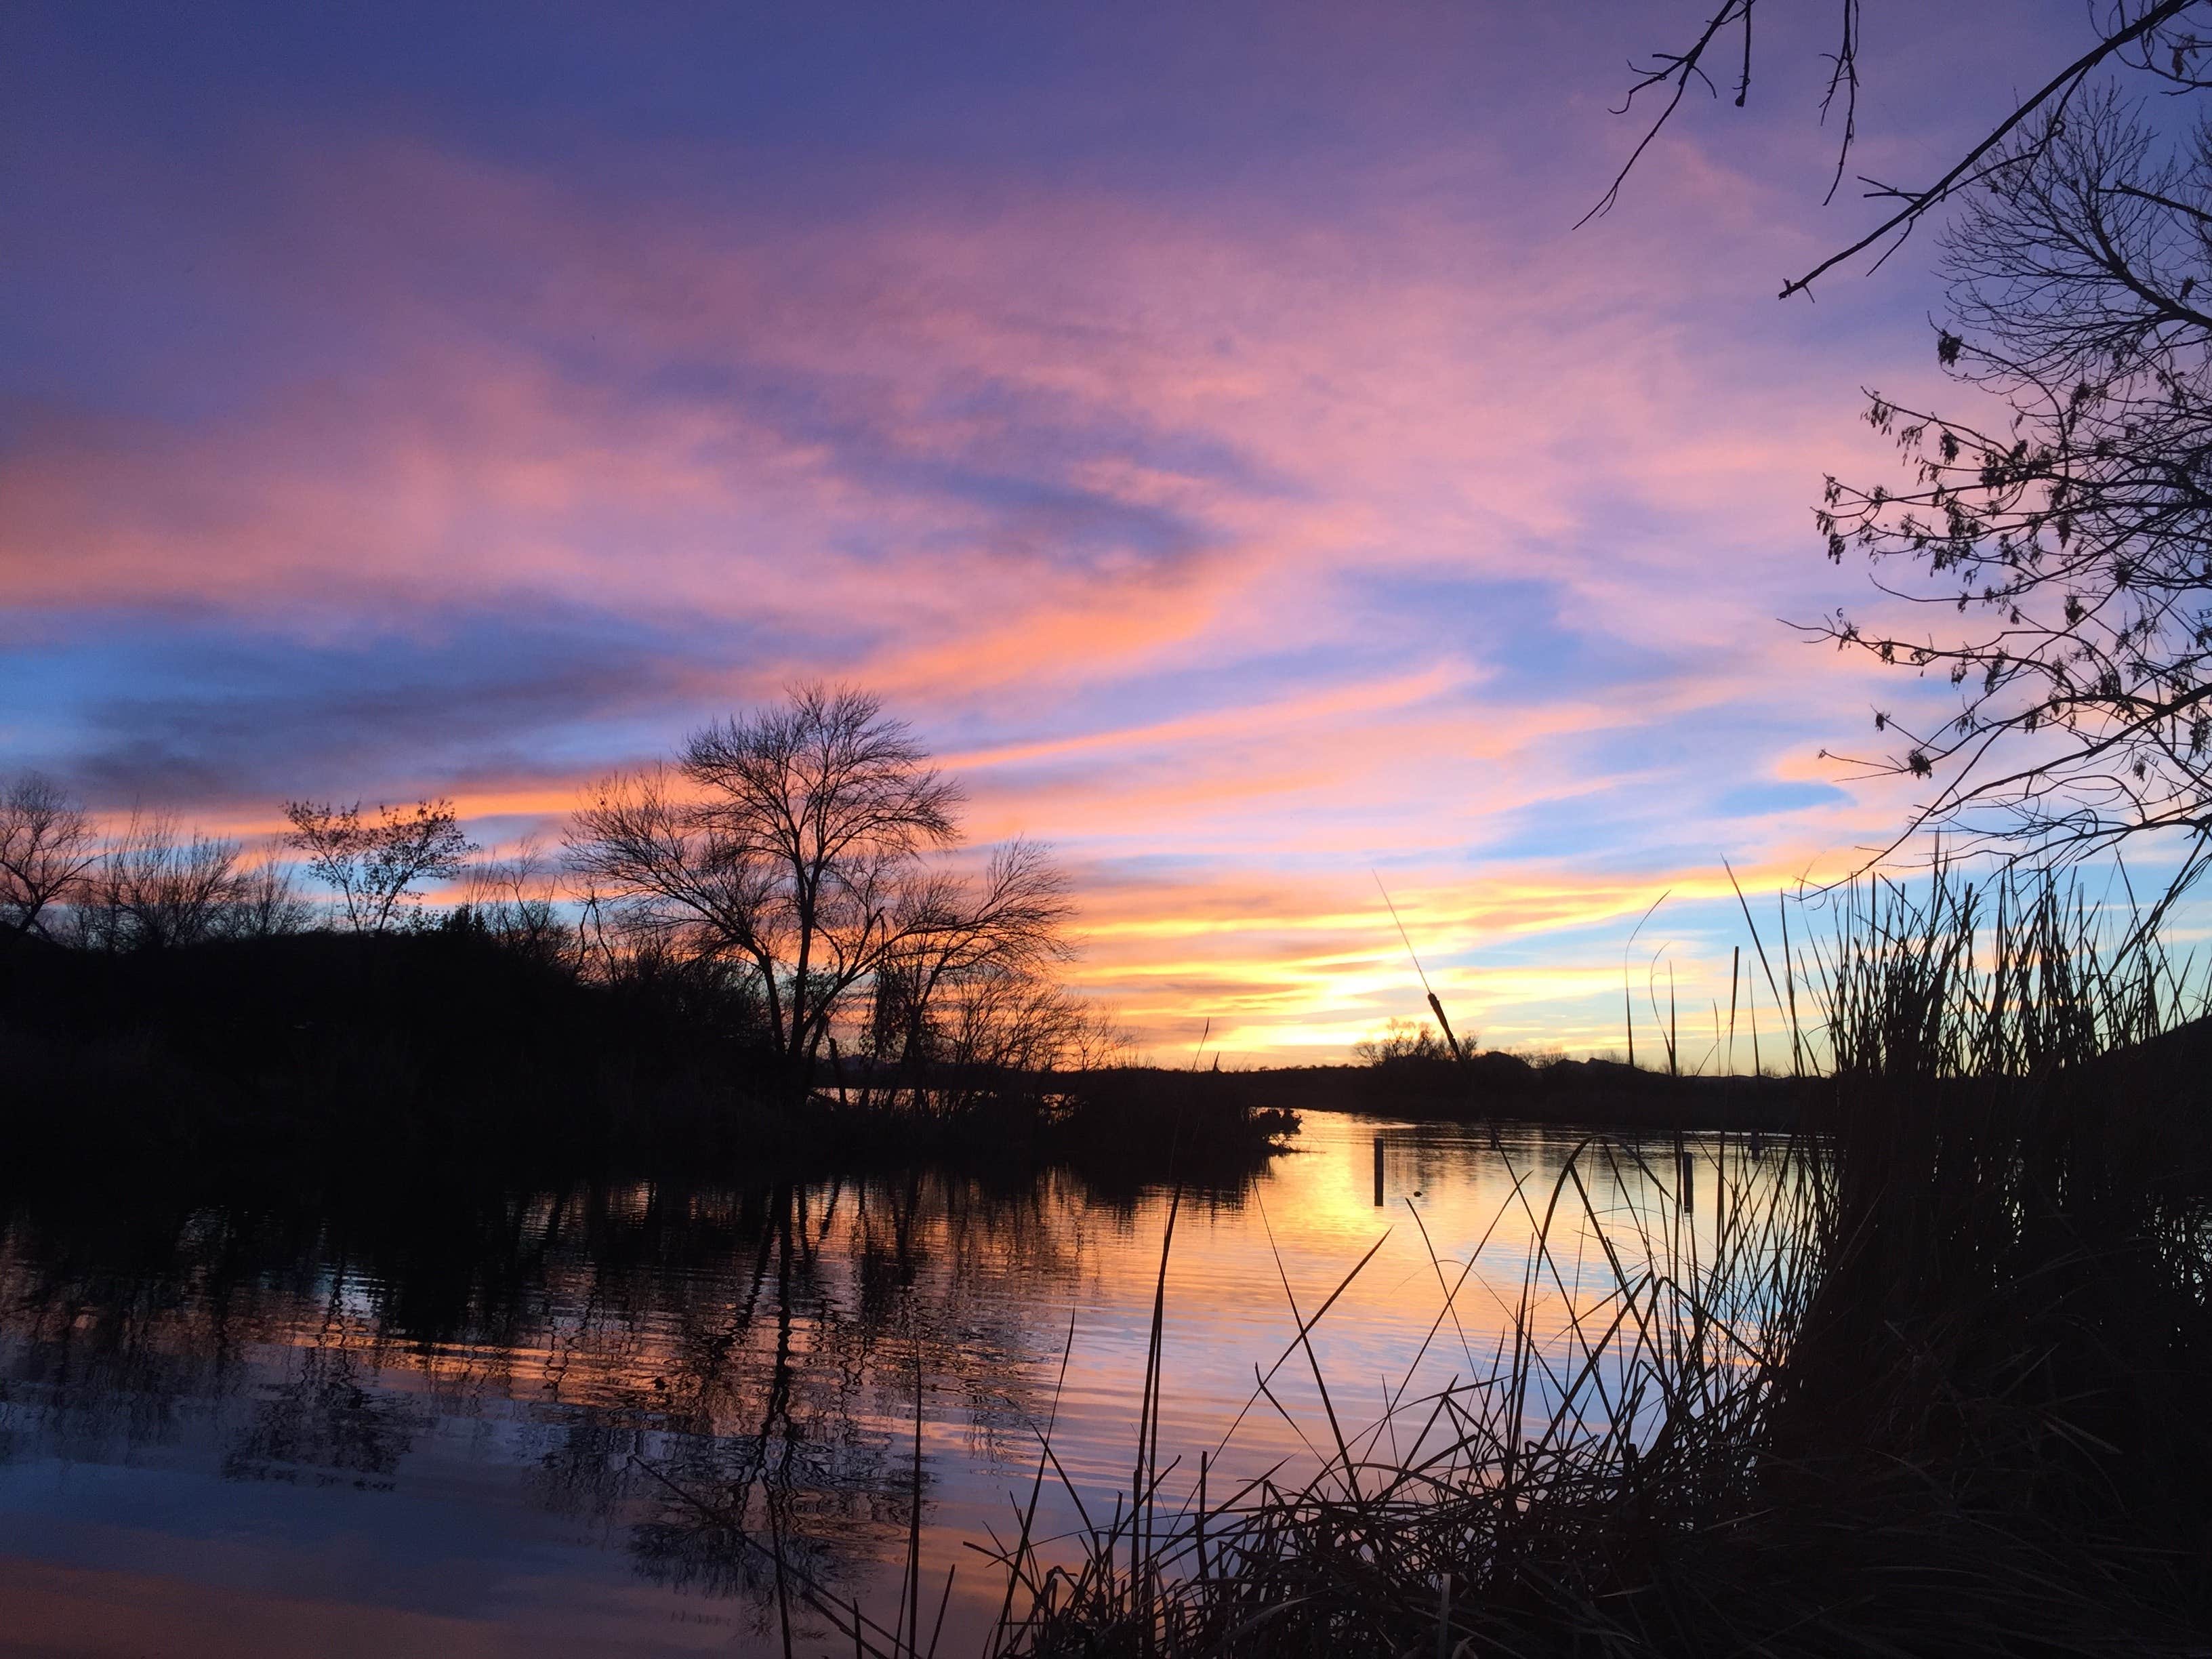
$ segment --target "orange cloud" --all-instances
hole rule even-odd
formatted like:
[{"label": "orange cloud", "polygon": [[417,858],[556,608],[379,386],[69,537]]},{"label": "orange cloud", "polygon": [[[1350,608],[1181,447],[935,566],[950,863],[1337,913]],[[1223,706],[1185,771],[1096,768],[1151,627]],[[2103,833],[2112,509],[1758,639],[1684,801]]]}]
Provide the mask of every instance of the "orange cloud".
[{"label": "orange cloud", "polygon": [[[585,776],[673,744],[684,725],[814,673],[880,687],[971,783],[975,832],[1054,840],[1085,876],[1087,983],[1165,1043],[1211,1019],[1242,1053],[1333,1052],[1419,1000],[1368,872],[1382,866],[1444,994],[1495,1033],[1600,1046],[1620,971],[1607,952],[1661,888],[1717,906],[1723,852],[1767,885],[1868,835],[1895,803],[1844,796],[1737,814],[1717,804],[1730,787],[1828,781],[1809,755],[1857,672],[1824,678],[1771,618],[1820,592],[1803,507],[1847,436],[1847,404],[1791,365],[1741,353],[1717,372],[1695,281],[1724,250],[1534,240],[1400,201],[1329,228],[1255,212],[1229,219],[1099,191],[1001,194],[987,210],[928,192],[830,219],[705,221],[653,204],[586,204],[546,180],[392,144],[310,158],[302,179],[353,204],[343,219],[301,204],[288,258],[357,315],[364,347],[351,369],[179,423],[139,414],[33,419],[0,465],[0,603],[18,617],[190,613],[322,647],[376,627],[432,638],[447,618],[553,605],[665,641],[665,729],[629,726],[530,767],[491,742],[439,775],[364,781],[359,793],[453,793],[471,817],[555,827]],[[266,830],[269,803],[240,800],[228,822]]]}]

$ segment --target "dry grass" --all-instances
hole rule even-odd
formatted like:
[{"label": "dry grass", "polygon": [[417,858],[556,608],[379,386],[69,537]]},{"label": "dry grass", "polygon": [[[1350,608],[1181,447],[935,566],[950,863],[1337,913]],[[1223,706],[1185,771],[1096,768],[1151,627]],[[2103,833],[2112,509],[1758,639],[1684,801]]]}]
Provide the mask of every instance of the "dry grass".
[{"label": "dry grass", "polygon": [[[1747,1180],[1745,1163],[1718,1162],[1705,1231],[1677,1200],[1688,1164],[1593,1138],[1543,1192],[1521,1177],[1512,1197],[1533,1240],[1514,1322],[1468,1377],[1350,1431],[1340,1422],[1302,1321],[1288,1362],[1309,1364],[1323,1401],[1325,1460],[1310,1477],[1218,1492],[1141,1442],[1134,1480],[1117,1510],[1071,1540],[1017,1534],[999,1553],[1011,1589],[997,1649],[1017,1655],[1943,1654],[2206,1653],[2212,1445],[2202,1404],[2212,1369],[2203,1170],[2204,1071],[2139,1063],[2204,1005],[2189,969],[2160,948],[2157,916],[2092,903],[2077,884],[2047,878],[1976,888],[1944,870],[1920,892],[1884,883],[1843,896],[1831,938],[1784,966],[1821,1011],[1833,1070],[1824,1121]],[[1604,1240],[1603,1293],[1572,1292],[1589,1239]],[[1452,1290],[1439,1263],[1439,1340],[1454,1320]],[[1634,1189],[1664,1194],[1656,1210],[1623,1212]]]},{"label": "dry grass", "polygon": [[[1468,1273],[1434,1253],[1437,1307],[1427,1344],[1374,1422],[1348,1420],[1311,1339],[1365,1259],[1320,1307],[1302,1310],[1283,1282],[1293,1339],[1256,1387],[1249,1409],[1292,1416],[1273,1380],[1288,1368],[1310,1376],[1321,1410],[1298,1425],[1319,1451],[1311,1466],[1224,1482],[1220,1446],[1163,1458],[1158,1439],[1166,1271],[1179,1206],[1170,1205],[1129,1486],[1103,1511],[1060,1474],[1048,1423],[1018,1525],[988,1553],[1006,1587],[991,1657],[1583,1655],[2212,1655],[2212,1210],[2206,1206],[2212,1042],[2179,1026],[2203,1011],[2201,987],[2159,946],[2159,917],[2097,905],[2063,881],[2017,881],[1978,891],[1944,870],[1923,893],[1885,884],[1844,897],[1829,939],[1782,953],[1791,999],[1820,1009],[1831,1070],[1820,1122],[1789,1146],[1690,1160],[1676,1146],[1591,1137],[1545,1182],[1518,1166],[1501,1224],[1530,1240],[1511,1317],[1486,1348],[1473,1344],[1457,1314]],[[863,1656],[917,1659],[934,1648],[923,1588],[909,1576],[905,1604],[889,1630],[805,1588]],[[1057,1484],[1082,1519],[1072,1534],[1040,1531],[1041,1496]],[[1423,1358],[1455,1346],[1466,1365],[1447,1386],[1413,1392]]]}]

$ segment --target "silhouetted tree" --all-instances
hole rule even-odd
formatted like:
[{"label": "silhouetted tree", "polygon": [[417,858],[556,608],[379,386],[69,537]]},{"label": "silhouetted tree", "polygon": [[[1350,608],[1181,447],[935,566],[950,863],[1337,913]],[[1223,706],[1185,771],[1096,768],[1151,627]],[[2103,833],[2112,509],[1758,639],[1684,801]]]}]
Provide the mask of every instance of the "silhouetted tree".
[{"label": "silhouetted tree", "polygon": [[223,929],[227,937],[267,938],[296,933],[307,927],[312,918],[311,907],[299,895],[291,868],[276,857],[281,841],[270,848],[260,862],[240,871],[234,878],[232,895],[227,908]]},{"label": "silhouetted tree", "polygon": [[1039,843],[1017,840],[994,850],[980,878],[943,871],[914,884],[902,907],[896,935],[876,975],[876,1001],[868,1038],[878,1059],[914,1070],[932,1060],[1021,1066],[1024,1070],[1053,1064],[1083,1006],[1057,992],[1048,971],[1070,954],[1066,927],[1072,914],[1065,875]]},{"label": "silhouetted tree", "polygon": [[815,1060],[854,988],[889,973],[916,985],[933,948],[950,960],[1036,960],[1065,908],[1055,877],[1037,849],[1007,848],[973,891],[929,869],[925,856],[955,842],[959,790],[934,769],[914,733],[868,693],[804,684],[779,704],[708,726],[690,738],[675,768],[617,776],[601,783],[576,816],[568,841],[572,866],[594,893],[621,902],[632,925],[674,942],[689,954],[719,956],[748,964],[794,1095],[808,1088]]},{"label": "silhouetted tree", "polygon": [[[2093,27],[2084,52],[2017,101],[2012,111],[1957,156],[1940,176],[1926,185],[1895,185],[1862,177],[1868,198],[1895,204],[1879,224],[1781,289],[1782,298],[1801,292],[1837,265],[1887,241],[1893,249],[1937,205],[1985,180],[2017,134],[2063,119],[2074,102],[2106,70],[2125,70],[2148,76],[2166,91],[2182,94],[2212,89],[2212,0],[2111,0],[2087,9]],[[1693,86],[1717,96],[1717,74],[1729,83],[1737,108],[1747,104],[1753,81],[1753,23],[1762,0],[1709,0],[1699,31],[1677,49],[1655,52],[1636,64],[1621,113],[1634,108],[1646,94],[1660,100],[1660,108],[1587,219],[1609,211],[1638,162],[1672,119]],[[1820,112],[1824,122],[1840,107],[1836,162],[1827,196],[1832,200],[1856,142],[1862,32],[1859,0],[1831,0],[1837,31]]]},{"label": "silhouetted tree", "polygon": [[471,867],[463,890],[463,902],[447,919],[447,927],[455,931],[480,934],[516,953],[549,966],[576,967],[574,955],[579,939],[577,929],[562,919],[556,875],[536,841],[525,841],[508,859],[483,861]]},{"label": "silhouetted tree", "polygon": [[1820,521],[1832,560],[1860,550],[1880,572],[1904,566],[1903,580],[1876,576],[1882,592],[1933,607],[1948,624],[1917,635],[1862,625],[1840,611],[1816,631],[1841,645],[1960,686],[1962,707],[1939,731],[1875,715],[1901,742],[1875,769],[1936,780],[1942,787],[1914,817],[2064,859],[2155,829],[2212,836],[2212,128],[2174,152],[2115,99],[2106,96],[2025,137],[1993,165],[1945,239],[1956,328],[1938,334],[1938,357],[1958,380],[1999,403],[2007,419],[1978,424],[1875,399],[1869,418],[1911,458],[1912,482],[1899,492],[1830,482]]},{"label": "silhouetted tree", "polygon": [[234,840],[180,830],[172,816],[134,812],[125,829],[109,841],[70,896],[71,933],[80,945],[107,950],[161,949],[191,945],[215,939],[264,937],[298,931],[306,922],[308,908],[295,896],[289,871],[273,857],[254,867],[241,864],[241,847]]},{"label": "silhouetted tree", "polygon": [[97,856],[91,820],[54,782],[34,772],[24,772],[0,792],[0,927],[17,935],[47,934],[49,915],[69,897]]},{"label": "silhouetted tree", "polygon": [[110,840],[94,866],[88,872],[74,905],[79,930],[88,943],[108,949],[166,948],[198,943],[216,934],[239,892],[238,843],[195,832],[184,836],[167,814],[142,815],[135,811],[123,831]]},{"label": "silhouetted tree", "polygon": [[[1936,343],[1942,366],[2003,406],[1996,419],[1966,419],[1872,398],[1871,422],[1899,441],[1915,470],[1905,489],[1829,483],[1818,522],[1834,561],[1856,546],[1884,571],[1876,585],[1890,596],[1983,621],[1913,630],[1863,624],[1841,611],[1810,632],[1961,688],[1962,707],[1937,730],[1876,712],[1875,726],[1902,739],[1870,769],[1936,782],[1905,830],[1949,828],[2012,859],[2080,858],[2148,830],[2182,830],[2194,838],[2182,880],[2212,845],[2212,695],[2205,671],[2212,633],[2212,125],[2175,140],[2171,102],[2154,125],[2124,102],[2114,77],[2131,76],[2175,98],[2212,92],[2212,0],[2119,0],[2091,9],[2092,38],[1927,185],[1864,183],[1891,210],[1875,228],[1783,288],[1785,297],[1860,252],[1902,240],[1939,203],[1960,204],[1942,246],[1954,314]],[[1684,49],[1653,55],[1630,91],[1662,96],[1661,110],[1596,210],[1602,211],[1686,94],[1728,57],[1739,106],[1749,95],[1753,0],[1722,0]],[[1840,0],[1828,98],[1843,101],[1837,181],[1855,138],[1860,41],[1857,0]]]},{"label": "silhouetted tree", "polygon": [[1080,1022],[1069,1034],[1058,1063],[1058,1069],[1079,1073],[1141,1063],[1139,1058],[1136,1035],[1111,1011],[1094,1004],[1085,1006]]},{"label": "silhouetted tree", "polygon": [[307,801],[288,802],[284,812],[294,827],[287,843],[306,854],[308,872],[337,891],[337,910],[349,927],[357,932],[384,933],[419,883],[449,878],[461,872],[466,855],[477,849],[462,833],[451,802],[425,799],[404,811],[380,805],[375,821],[364,821],[359,801],[344,809]]},{"label": "silhouetted tree", "polygon": [[1415,1063],[1443,1062],[1452,1058],[1450,1051],[1434,1027],[1424,1022],[1417,1025],[1405,1019],[1394,1018],[1387,1022],[1382,1034],[1358,1041],[1352,1046],[1354,1057],[1365,1065],[1385,1067]]},{"label": "silhouetted tree", "polygon": [[1082,1000],[1040,973],[1004,969],[973,975],[949,987],[945,1025],[954,1064],[1006,1072],[1048,1072],[1060,1067],[1078,1041],[1086,1012]]}]

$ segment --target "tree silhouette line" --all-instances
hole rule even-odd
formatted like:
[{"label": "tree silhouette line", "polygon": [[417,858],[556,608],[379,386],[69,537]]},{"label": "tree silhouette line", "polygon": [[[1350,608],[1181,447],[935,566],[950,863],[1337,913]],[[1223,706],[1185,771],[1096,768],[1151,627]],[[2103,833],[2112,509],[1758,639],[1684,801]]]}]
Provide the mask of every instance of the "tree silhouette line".
[{"label": "tree silhouette line", "polygon": [[25,772],[0,791],[0,932],[28,946],[125,953],[319,932],[363,936],[435,932],[485,942],[576,979],[735,1007],[775,1096],[798,1101],[826,1085],[844,1098],[957,1104],[963,1076],[1091,1069],[1127,1058],[1131,1042],[1111,1018],[1066,989],[1058,971],[1073,955],[1067,877],[1043,845],[1018,839],[960,863],[962,788],[936,769],[913,730],[866,690],[804,684],[777,702],[694,732],[672,759],[599,780],[570,818],[558,856],[528,841],[507,858],[478,858],[451,800],[428,798],[399,807],[295,799],[283,805],[288,830],[264,849],[184,827],[173,813],[137,811],[108,834],[53,780]]}]

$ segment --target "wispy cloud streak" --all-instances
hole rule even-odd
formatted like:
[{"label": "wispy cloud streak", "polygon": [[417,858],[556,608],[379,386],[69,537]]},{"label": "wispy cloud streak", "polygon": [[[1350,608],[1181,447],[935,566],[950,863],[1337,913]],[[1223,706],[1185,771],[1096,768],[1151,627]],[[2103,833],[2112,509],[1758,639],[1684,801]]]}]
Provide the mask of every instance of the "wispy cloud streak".
[{"label": "wispy cloud streak", "polygon": [[[1887,465],[1849,419],[1861,380],[1927,373],[1897,287],[1805,321],[1762,309],[1766,278],[1823,235],[1771,161],[1805,153],[1786,125],[1757,161],[1672,143],[1634,210],[1577,236],[1560,204],[1598,176],[1610,142],[1594,81],[1560,74],[1557,22],[1285,9],[1207,71],[1235,32],[1161,18],[1158,42],[1010,24],[981,82],[936,38],[907,46],[941,82],[901,78],[886,36],[831,44],[799,28],[730,51],[750,105],[674,69],[660,115],[580,82],[561,126],[473,32],[443,82],[402,58],[325,59],[289,23],[266,46],[327,95],[307,100],[211,64],[196,91],[163,82],[147,40],[102,55],[64,18],[34,31],[53,85],[10,117],[52,159],[0,188],[50,233],[21,262],[33,322],[0,403],[0,757],[65,773],[103,807],[173,799],[216,822],[260,823],[279,795],[449,793],[501,826],[554,825],[583,779],[670,747],[690,725],[808,675],[877,686],[972,783],[976,833],[1052,839],[1084,872],[1091,985],[1167,1042],[1211,1018],[1238,1053],[1328,1052],[1415,1004],[1366,891],[1375,866],[1434,939],[1443,984],[1513,1039],[1601,1046],[1607,929],[1666,884],[1708,888],[1723,852],[1776,882],[1867,839],[1899,803],[1838,782],[1814,751],[1863,720],[1871,682],[1796,645],[1773,621],[1837,601],[1804,512],[1828,467]],[[673,63],[640,28],[602,43],[614,62]],[[1638,40],[1633,9],[1591,21],[1578,40]],[[745,80],[771,47],[812,83]],[[547,87],[577,73],[528,40]]]}]

